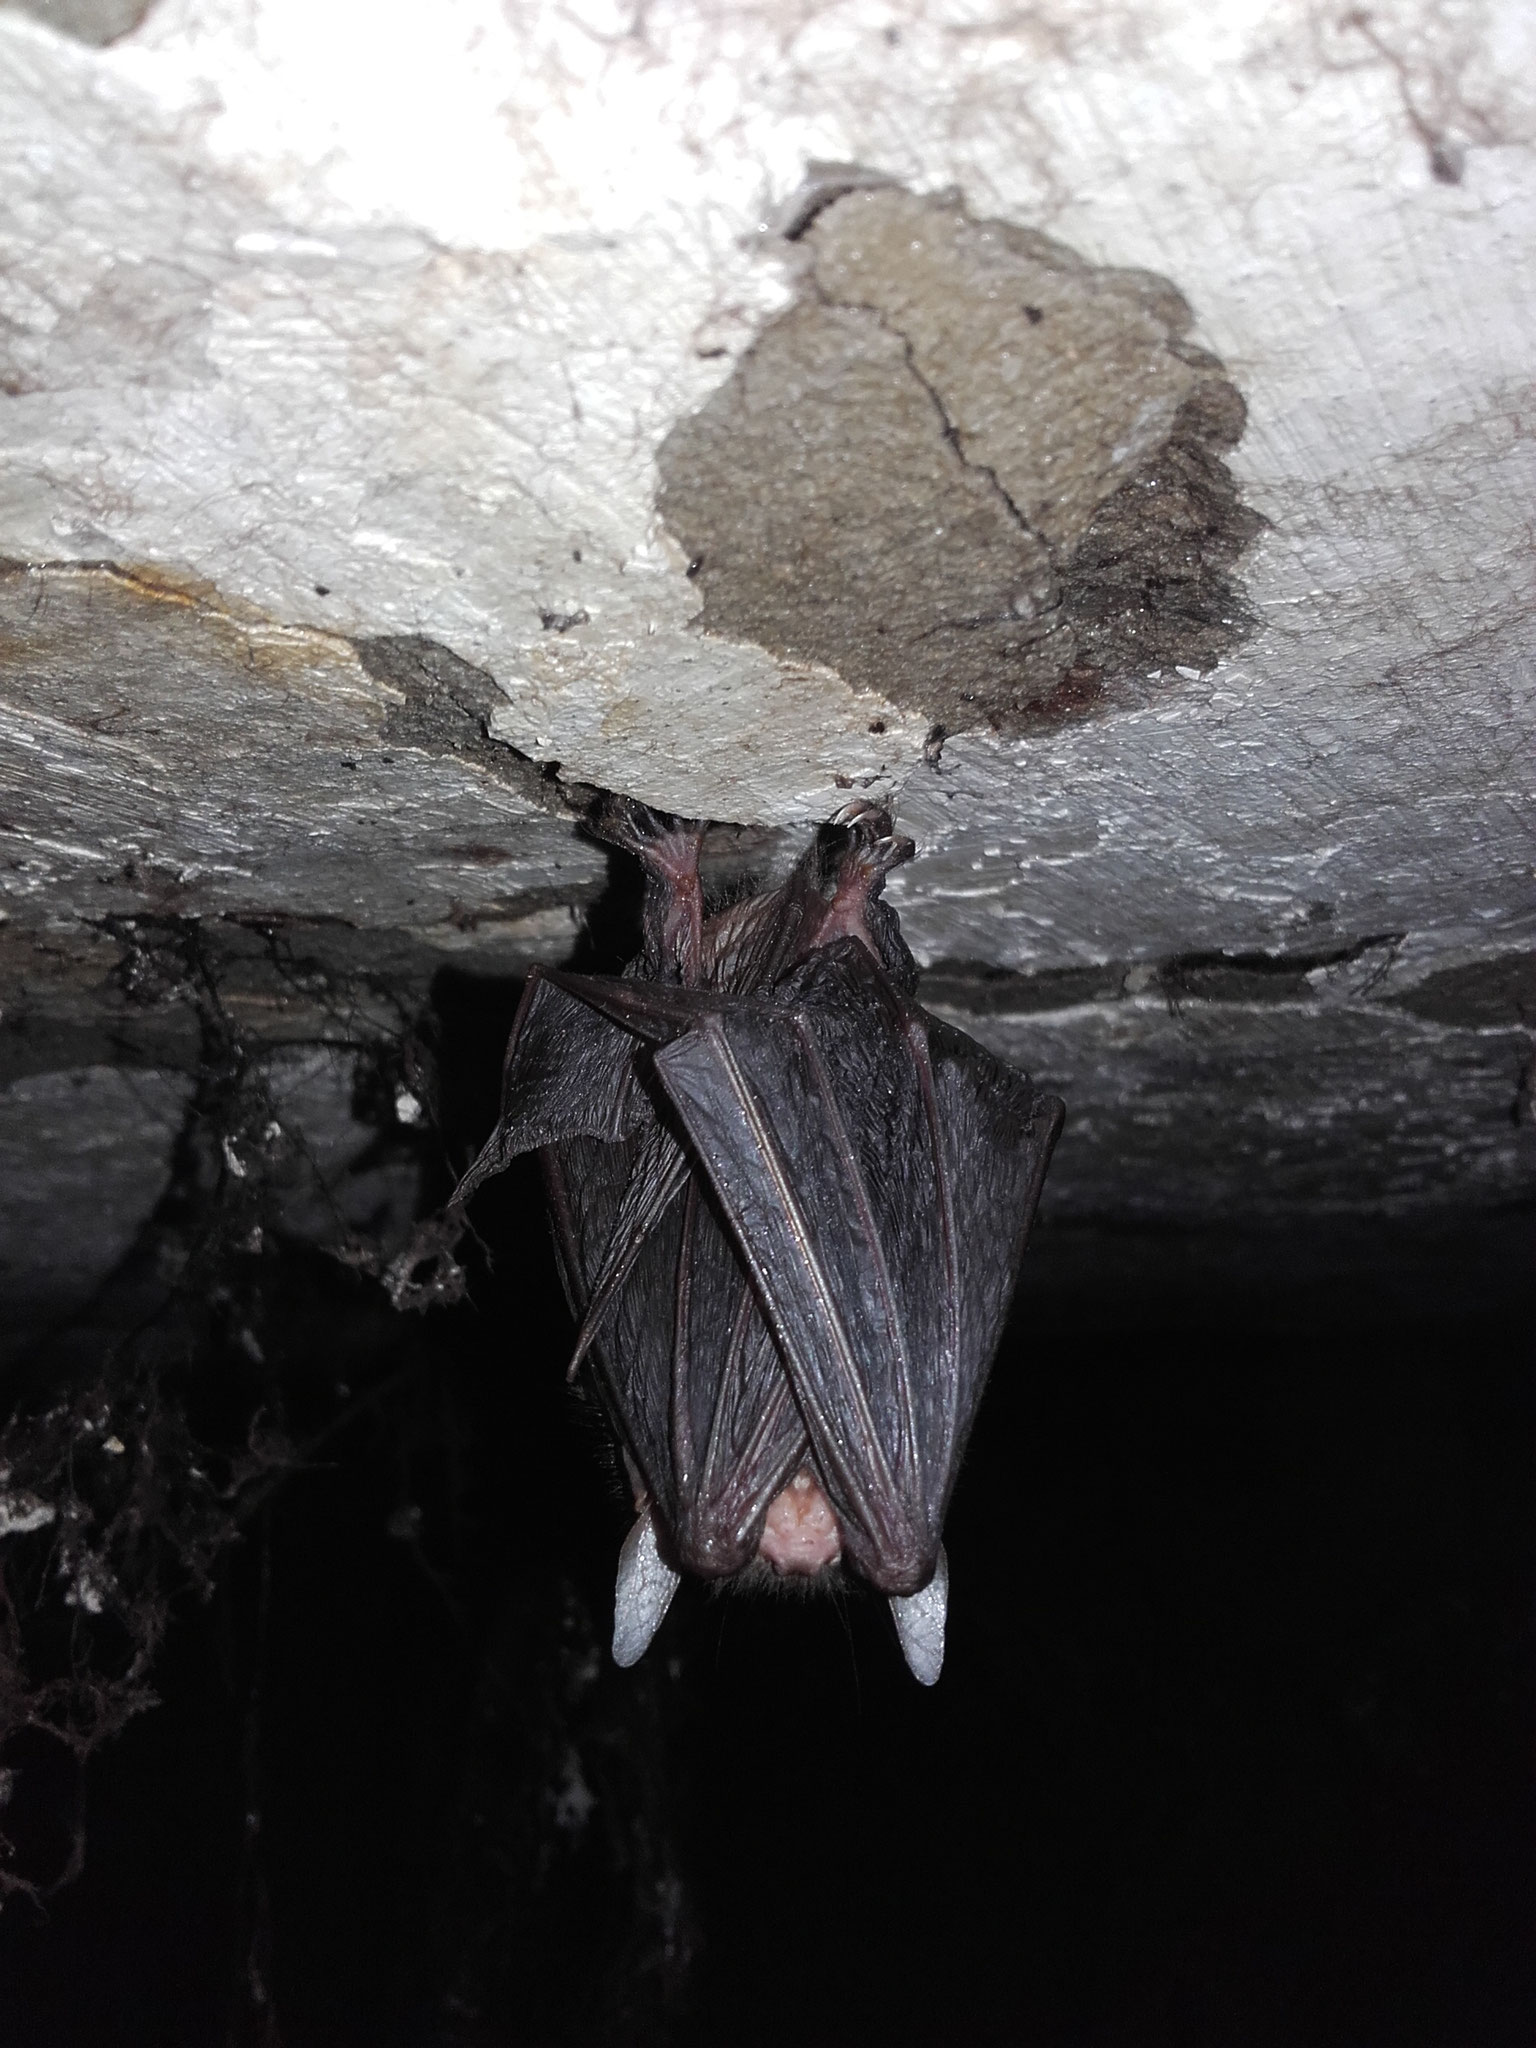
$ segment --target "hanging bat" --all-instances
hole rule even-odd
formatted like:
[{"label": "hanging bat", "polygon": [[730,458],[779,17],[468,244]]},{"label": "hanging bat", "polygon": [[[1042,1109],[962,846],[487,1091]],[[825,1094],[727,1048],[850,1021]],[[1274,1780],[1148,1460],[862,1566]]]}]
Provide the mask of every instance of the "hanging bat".
[{"label": "hanging bat", "polygon": [[745,1573],[820,1574],[845,1565],[888,1596],[908,1666],[927,1685],[940,1674],[947,1602],[943,1516],[1005,1317],[1063,1106],[913,1001],[918,971],[881,892],[886,874],[915,850],[874,806],[852,805],[822,832],[783,886],[706,916],[698,871],[702,825],[613,800],[592,829],[640,858],[645,876],[642,953],[617,978],[532,970],[508,1045],[500,1122],[453,1197],[455,1211],[520,1152],[540,1151],[563,1275],[579,1326],[571,1375],[586,1364],[621,1444],[638,1511],[619,1563],[613,1655],[628,1666],[649,1646],[683,1571],[719,1580]]}]

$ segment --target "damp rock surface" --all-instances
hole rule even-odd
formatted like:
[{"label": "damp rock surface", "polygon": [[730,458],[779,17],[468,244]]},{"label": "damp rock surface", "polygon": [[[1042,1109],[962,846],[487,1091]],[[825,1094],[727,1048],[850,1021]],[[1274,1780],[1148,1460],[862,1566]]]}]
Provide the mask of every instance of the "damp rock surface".
[{"label": "damp rock surface", "polygon": [[799,239],[806,261],[798,304],[769,327],[709,403],[676,427],[658,452],[662,514],[683,546],[704,599],[699,628],[823,663],[924,713],[933,726],[1017,731],[1085,713],[1106,680],[1150,668],[1212,668],[1252,623],[1229,571],[1263,522],[1243,505],[1221,457],[1240,437],[1246,408],[1215,357],[1189,343],[1193,314],[1171,283],[1147,274],[1094,267],[1050,237],[1002,221],[974,220],[953,194],[927,199],[893,188],[850,190],[819,209]]}]

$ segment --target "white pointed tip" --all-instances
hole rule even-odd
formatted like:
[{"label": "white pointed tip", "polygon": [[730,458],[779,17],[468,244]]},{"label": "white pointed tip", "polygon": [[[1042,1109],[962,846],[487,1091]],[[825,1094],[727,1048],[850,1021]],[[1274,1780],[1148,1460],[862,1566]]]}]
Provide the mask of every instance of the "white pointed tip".
[{"label": "white pointed tip", "polygon": [[652,1515],[648,1507],[642,1511],[625,1540],[619,1558],[612,1651],[614,1662],[621,1668],[633,1667],[645,1653],[667,1612],[680,1579],[660,1558]]},{"label": "white pointed tip", "polygon": [[934,1576],[927,1586],[912,1596],[890,1596],[890,1605],[904,1657],[913,1676],[923,1685],[930,1686],[937,1681],[943,1665],[948,1591],[948,1571],[946,1554],[941,1546]]}]

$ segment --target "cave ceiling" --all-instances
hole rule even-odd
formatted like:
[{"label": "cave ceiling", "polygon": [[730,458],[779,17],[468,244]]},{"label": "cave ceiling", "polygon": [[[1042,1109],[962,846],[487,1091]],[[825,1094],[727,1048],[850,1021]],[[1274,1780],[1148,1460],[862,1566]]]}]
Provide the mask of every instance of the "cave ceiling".
[{"label": "cave ceiling", "polygon": [[715,820],[718,875],[773,867],[852,794],[890,802],[921,854],[890,886],[931,1002],[1068,1100],[1046,1223],[1181,1225],[1510,1208],[1533,1192],[1532,432],[1534,53],[1522,10],[1493,4],[1465,22],[1407,3],[1359,17],[1284,1],[1222,10],[1061,6],[993,18],[956,5],[667,7],[639,15],[469,3],[445,31],[399,10],[362,33],[348,8],[307,20],[270,0],[98,7],[0,6],[0,435],[0,1151],[20,1168],[0,1206],[8,1277],[52,1313],[87,1280],[27,1250],[49,1231],[110,1265],[155,1194],[207,1046],[187,989],[186,951],[338,1172],[367,1174],[366,1115],[419,1114],[416,1095],[359,1091],[357,1065],[428,1009],[443,975],[498,982],[581,947],[611,879],[579,821],[594,788]]}]

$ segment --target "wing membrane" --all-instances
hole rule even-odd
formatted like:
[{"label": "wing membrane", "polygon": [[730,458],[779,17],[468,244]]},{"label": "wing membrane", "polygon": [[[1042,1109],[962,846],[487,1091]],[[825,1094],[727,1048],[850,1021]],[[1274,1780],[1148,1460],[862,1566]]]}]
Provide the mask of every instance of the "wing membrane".
[{"label": "wing membrane", "polygon": [[515,1026],[505,1066],[503,1117],[454,1197],[460,1203],[522,1151],[542,1152],[568,1294],[581,1325],[572,1370],[590,1355],[606,1405],[671,1534],[681,1564],[708,1576],[734,1572],[751,1558],[768,1502],[807,1454],[805,1432],[773,1340],[739,1256],[677,1139],[660,1120],[640,1070],[650,1048],[718,1011],[723,998],[667,985],[533,971]]},{"label": "wing membrane", "polygon": [[[644,1134],[617,1145],[581,1139],[551,1149],[544,1157],[567,1287],[583,1326],[580,1347],[594,1367],[606,1404],[662,1515],[681,1565],[707,1576],[729,1575],[751,1559],[769,1501],[807,1455],[806,1434],[776,1347],[741,1261],[709,1198],[687,1172],[643,1230],[629,1230],[637,1178],[646,1174]],[[616,1239],[624,1244],[623,1268],[616,1273],[609,1261]],[[658,1125],[652,1131],[677,1151]]]},{"label": "wing membrane", "polygon": [[635,1035],[586,1001],[574,986],[575,978],[555,976],[536,967],[530,971],[509,1041],[503,1070],[502,1113],[495,1129],[454,1192],[453,1203],[461,1206],[486,1181],[506,1169],[517,1155],[566,1139],[585,1136],[616,1142],[625,1138],[648,1107],[636,1089],[633,1071]]},{"label": "wing membrane", "polygon": [[655,1068],[698,1153],[768,1311],[818,1461],[859,1570],[887,1591],[911,1594],[933,1574],[950,1491],[1007,1306],[1055,1126],[1048,1101],[973,1042],[902,999],[855,940],[818,951],[781,990],[782,1012],[723,1006],[656,1054]]}]

